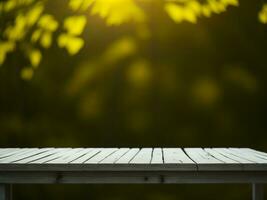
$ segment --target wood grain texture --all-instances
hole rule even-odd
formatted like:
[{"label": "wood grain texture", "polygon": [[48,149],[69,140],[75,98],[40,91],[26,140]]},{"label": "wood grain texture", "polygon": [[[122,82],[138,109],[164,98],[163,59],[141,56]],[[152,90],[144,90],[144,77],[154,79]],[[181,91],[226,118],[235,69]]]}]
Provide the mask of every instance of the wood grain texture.
[{"label": "wood grain texture", "polygon": [[70,171],[112,171],[158,171],[162,172],[175,171],[254,171],[267,171],[267,155],[266,153],[247,148],[242,149],[238,148],[186,148],[184,149],[178,148],[94,148],[8,148],[0,149],[0,171],[10,171],[14,172],[19,171],[47,171],[51,172],[55,171],[59,172]]},{"label": "wood grain texture", "polygon": [[152,159],[152,155],[153,149],[151,148],[142,148],[135,156],[130,162],[132,164],[150,164],[150,163]]}]

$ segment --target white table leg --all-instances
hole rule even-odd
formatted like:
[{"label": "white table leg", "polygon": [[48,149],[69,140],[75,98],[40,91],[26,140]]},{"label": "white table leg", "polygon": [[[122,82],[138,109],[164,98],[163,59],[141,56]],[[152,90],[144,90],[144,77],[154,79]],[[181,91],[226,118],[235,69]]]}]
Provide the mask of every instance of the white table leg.
[{"label": "white table leg", "polygon": [[12,200],[12,193],[11,189],[12,191],[12,186],[8,184],[0,184],[0,200]]}]

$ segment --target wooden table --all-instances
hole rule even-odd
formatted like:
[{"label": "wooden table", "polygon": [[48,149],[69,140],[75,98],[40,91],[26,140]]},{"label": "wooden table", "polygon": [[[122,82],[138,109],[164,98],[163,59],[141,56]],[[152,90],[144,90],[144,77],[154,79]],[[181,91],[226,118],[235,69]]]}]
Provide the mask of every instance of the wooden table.
[{"label": "wooden table", "polygon": [[4,148],[0,150],[0,200],[10,200],[12,195],[11,188],[11,184],[74,184],[122,183],[120,184],[131,183],[139,184],[150,183],[160,184],[189,183],[247,183],[252,184],[253,192],[253,200],[263,200],[263,184],[267,183],[267,153],[262,152],[246,148],[192,148],[127,148]]}]

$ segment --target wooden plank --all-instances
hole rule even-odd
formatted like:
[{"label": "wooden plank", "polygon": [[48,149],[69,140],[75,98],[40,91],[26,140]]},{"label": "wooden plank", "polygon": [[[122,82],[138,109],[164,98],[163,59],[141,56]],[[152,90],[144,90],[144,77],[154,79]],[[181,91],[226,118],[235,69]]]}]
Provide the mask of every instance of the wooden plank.
[{"label": "wooden plank", "polygon": [[163,152],[161,151],[164,151],[160,148],[154,148],[153,150],[151,164],[163,164]]},{"label": "wooden plank", "polygon": [[18,148],[5,148],[7,149],[2,149],[2,151],[0,153],[0,159],[3,158],[7,157],[14,154],[14,153],[19,152],[20,149]]},{"label": "wooden plank", "polygon": [[241,163],[233,159],[228,157],[223,154],[218,153],[218,152],[211,148],[205,148],[204,150],[217,159],[220,160],[225,163],[229,163],[233,164],[237,163],[239,164]]},{"label": "wooden plank", "polygon": [[29,158],[29,157],[37,155],[41,153],[46,152],[54,148],[41,148],[43,149],[38,149],[31,151],[28,152],[23,154],[18,154],[20,155],[14,154],[16,155],[7,158],[0,161],[0,163],[10,163],[22,160],[22,159]]},{"label": "wooden plank", "polygon": [[142,148],[130,162],[132,164],[147,164],[151,162],[152,157],[152,153],[153,149],[151,148]]},{"label": "wooden plank", "polygon": [[30,148],[32,149],[28,149],[24,150],[24,149],[16,153],[4,158],[0,159],[0,163],[8,163],[13,162],[20,159],[21,158],[27,157],[30,153],[30,155],[33,153],[38,153],[39,149],[37,148]]},{"label": "wooden plank", "polygon": [[[78,148],[73,149],[69,148],[56,149],[50,148],[41,148],[43,149],[34,148],[10,149],[0,149],[0,152],[6,152],[8,156],[0,159],[0,171],[14,171],[18,170],[27,171],[45,171],[43,170],[52,171],[78,171],[80,170],[89,171],[158,171],[162,172],[169,171],[193,171],[197,169],[201,171],[227,171],[231,170],[238,171],[267,171],[267,161],[262,154],[252,150],[233,148],[208,148],[204,149],[198,148],[191,148],[185,149],[186,153],[184,153],[182,149],[176,148],[144,148],[140,150],[136,148],[131,149],[127,148],[94,148],[90,149]],[[69,164],[76,164],[74,165],[66,165]]]},{"label": "wooden plank", "polygon": [[205,148],[204,150],[210,154],[211,155],[218,160],[222,161],[224,164],[221,166],[223,167],[217,166],[217,170],[229,170],[238,171],[243,170],[243,165],[239,162],[224,155],[220,153],[219,153],[213,149],[211,148]]},{"label": "wooden plank", "polygon": [[257,154],[262,155],[267,157],[267,153],[265,152],[259,151],[254,149],[248,148],[241,148],[244,150],[252,152]]},{"label": "wooden plank", "polygon": [[120,149],[110,155],[101,161],[100,163],[105,164],[112,164],[116,162],[131,149],[127,148],[120,148]]},{"label": "wooden plank", "polygon": [[222,164],[223,162],[217,159],[207,152],[205,151],[201,148],[185,148],[185,151],[187,154],[195,163],[200,164]]},{"label": "wooden plank", "polygon": [[92,149],[84,155],[77,159],[73,161],[71,161],[71,163],[76,164],[80,164],[84,163],[91,158],[100,152],[102,148],[94,148]]},{"label": "wooden plank", "polygon": [[96,164],[100,162],[105,159],[105,158],[109,156],[113,153],[119,149],[117,148],[103,148],[99,153],[95,155],[85,162],[85,163]]},{"label": "wooden plank", "polygon": [[30,163],[37,164],[45,163],[58,158],[62,156],[64,156],[65,153],[72,150],[71,148],[60,148],[60,151],[51,155],[50,155],[46,157],[41,158],[33,161]]},{"label": "wooden plank", "polygon": [[164,159],[164,163],[169,164],[177,164],[182,163],[191,164],[195,164],[183,151],[182,149],[178,148],[163,148]]},{"label": "wooden plank", "polygon": [[225,156],[238,162],[244,164],[251,164],[255,163],[251,161],[240,157],[238,156],[237,156],[228,150],[229,149],[223,148],[213,148],[213,150]]},{"label": "wooden plank", "polygon": [[187,154],[196,164],[199,171],[228,171],[237,170],[235,166],[236,165],[224,163],[223,161],[217,159],[213,156],[201,148],[186,148],[184,149]]},{"label": "wooden plank", "polygon": [[[83,151],[86,149],[80,148],[76,148],[74,149],[69,150],[71,151],[64,152],[64,154],[62,156],[52,160],[51,160],[46,163],[62,164],[66,163],[66,164],[76,159],[78,157],[76,156],[80,157],[79,155],[82,154],[82,155],[87,154],[85,153],[89,150]],[[76,155],[77,154],[78,152],[78,155]]]},{"label": "wooden plank", "polygon": [[13,162],[19,164],[21,164],[30,163],[40,159],[42,159],[46,157],[50,156],[63,150],[59,148],[54,149],[56,148],[52,148],[49,150],[36,155],[34,155],[30,157],[22,159],[18,161]]},{"label": "wooden plank", "polygon": [[128,164],[136,155],[140,150],[139,148],[131,148],[128,152],[118,159],[115,163],[120,164]]},{"label": "wooden plank", "polygon": [[0,156],[7,153],[14,151],[19,150],[19,148],[1,148],[0,151]]},{"label": "wooden plank", "polygon": [[66,151],[62,153],[64,154],[59,158],[62,159],[67,159],[73,155],[74,154],[83,150],[83,148],[71,148],[70,151]]},{"label": "wooden plank", "polygon": [[229,158],[233,159],[241,163],[242,169],[246,171],[263,171],[267,170],[267,164],[263,163],[259,164],[252,161],[245,155],[241,156],[238,154],[233,152],[226,148],[214,148],[214,150],[224,155]]},{"label": "wooden plank", "polygon": [[91,151],[92,151],[92,148],[85,148],[87,149],[82,149],[76,152],[72,152],[72,154],[66,158],[62,157],[56,159],[48,162],[49,163],[58,163],[56,164],[70,163],[80,158],[85,155]]},{"label": "wooden plank", "polygon": [[230,151],[234,154],[242,158],[244,158],[256,163],[263,163],[267,164],[267,160],[261,158],[254,155],[255,154],[246,153],[248,152],[241,150],[243,149],[233,148],[229,148],[229,152]]},{"label": "wooden plank", "polygon": [[15,149],[17,150],[13,149],[8,152],[7,152],[4,154],[0,156],[0,159],[3,159],[7,157],[11,156],[15,154],[22,154],[23,152],[27,152],[32,150],[29,148],[24,148],[20,149]]},{"label": "wooden plank", "polygon": [[263,152],[259,152],[255,150],[251,149],[243,148],[240,149],[245,152],[253,155],[262,159],[267,160],[267,154],[266,154]]},{"label": "wooden plank", "polygon": [[2,152],[8,150],[6,149],[11,149],[9,148],[0,148],[0,155],[1,153]]}]

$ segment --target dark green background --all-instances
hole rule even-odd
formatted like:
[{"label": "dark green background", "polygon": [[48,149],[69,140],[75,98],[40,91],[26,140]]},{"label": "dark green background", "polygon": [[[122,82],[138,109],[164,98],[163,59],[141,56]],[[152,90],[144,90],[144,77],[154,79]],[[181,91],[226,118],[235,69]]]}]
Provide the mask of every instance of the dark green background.
[{"label": "dark green background", "polygon": [[[135,26],[129,23],[116,27],[107,27],[102,19],[90,16],[84,36],[87,44],[77,56],[71,57],[57,47],[55,43],[51,49],[43,51],[43,60],[41,66],[36,70],[32,80],[26,82],[20,78],[21,67],[27,64],[20,51],[9,55],[8,60],[0,69],[0,147],[158,147],[250,147],[267,152],[266,94],[267,88],[266,70],[267,26],[259,23],[257,16],[263,2],[243,0],[238,8],[231,7],[227,12],[207,18],[201,18],[196,25],[188,23],[175,24],[156,6],[148,12],[149,19],[148,26],[151,32],[151,38],[147,40],[138,39],[135,34]],[[158,200],[209,199],[227,200],[232,199],[250,199],[250,187],[246,185],[98,185],[59,185],[55,186],[33,185],[14,185],[14,199],[92,199],[105,200],[131,199]],[[101,66],[88,64],[101,59],[102,54],[109,44],[125,35],[136,38],[139,51],[134,55],[107,66]],[[127,77],[129,65],[137,59],[146,60],[149,64],[149,83],[140,86],[132,84]],[[83,67],[101,69],[89,80],[85,81],[75,90],[75,81],[80,79],[75,74]],[[65,13],[52,6],[49,9],[60,17]],[[213,91],[210,98],[204,98],[209,87]],[[197,90],[199,84],[202,89]]]}]

